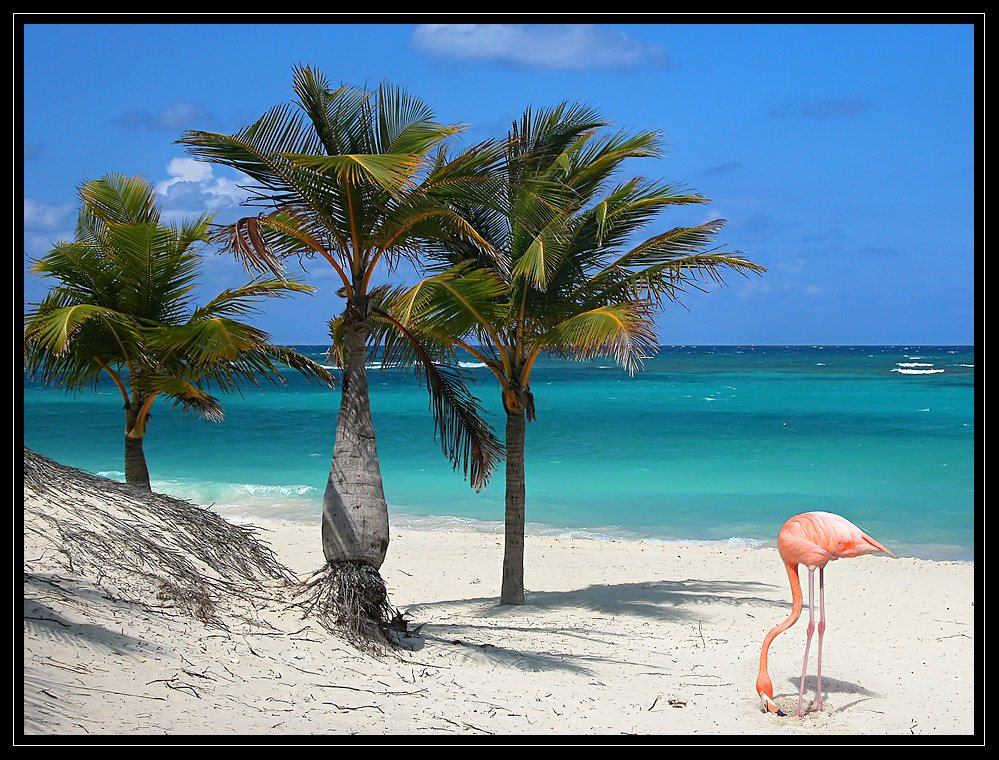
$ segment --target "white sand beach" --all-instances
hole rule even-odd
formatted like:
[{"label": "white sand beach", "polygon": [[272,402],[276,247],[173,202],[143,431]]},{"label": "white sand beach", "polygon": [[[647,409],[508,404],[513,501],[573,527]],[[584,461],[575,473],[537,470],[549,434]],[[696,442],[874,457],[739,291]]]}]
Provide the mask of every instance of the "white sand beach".
[{"label": "white sand beach", "polygon": [[[275,581],[212,586],[234,591],[203,600],[213,611],[196,617],[197,607],[163,582],[161,567],[127,575],[114,570],[123,548],[107,530],[141,531],[177,564],[187,551],[164,519],[159,524],[116,483],[101,491],[89,481],[78,488],[25,489],[24,547],[23,742],[44,741],[46,737],[113,737],[141,744],[188,736],[190,742],[260,743],[301,736],[334,744],[355,737],[385,743],[415,736],[438,741],[628,735],[661,742],[753,736],[776,742],[835,737],[976,741],[975,566],[878,555],[833,562],[827,567],[825,597],[827,627],[822,658],[823,712],[815,711],[815,639],[806,680],[804,717],[795,717],[808,613],[772,644],[769,659],[776,700],[788,716],[764,713],[754,688],[763,636],[791,610],[787,579],[776,550],[528,537],[526,551],[526,605],[498,605],[502,536],[475,532],[394,531],[383,573],[393,606],[403,612],[412,632],[403,648],[375,657],[324,630],[292,603],[285,584]],[[257,525],[253,535],[297,576],[303,579],[323,565],[318,525]],[[91,528],[98,560],[70,547]]]}]

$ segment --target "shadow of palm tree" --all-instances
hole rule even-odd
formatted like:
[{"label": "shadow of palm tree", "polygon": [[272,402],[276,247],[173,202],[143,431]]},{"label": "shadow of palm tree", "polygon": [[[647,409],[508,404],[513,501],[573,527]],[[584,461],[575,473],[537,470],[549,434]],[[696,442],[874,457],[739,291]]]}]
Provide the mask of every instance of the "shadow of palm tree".
[{"label": "shadow of palm tree", "polygon": [[[609,658],[573,654],[567,651],[559,652],[516,649],[488,643],[475,643],[468,639],[494,635],[499,631],[510,630],[514,627],[476,626],[456,624],[433,624],[429,631],[417,633],[413,648],[418,649],[429,642],[460,647],[462,655],[471,658],[482,658],[493,664],[528,672],[558,670],[580,674],[587,674],[591,672],[586,663],[609,661]],[[539,628],[531,631],[563,636],[575,633],[569,629]]]},{"label": "shadow of palm tree", "polygon": [[[591,627],[572,627],[572,614],[566,614],[566,626],[518,626],[511,623],[526,612],[583,609],[608,617],[633,616],[650,620],[693,621],[698,618],[695,608],[711,604],[789,607],[787,602],[775,600],[766,593],[777,586],[761,582],[687,579],[682,581],[656,581],[616,584],[597,584],[570,591],[528,592],[525,605],[500,605],[497,599],[483,597],[455,600],[430,601],[409,605],[409,614],[418,610],[479,607],[466,613],[484,620],[508,620],[511,624],[429,623],[417,626],[407,639],[407,645],[417,650],[430,641],[464,647],[469,656],[484,657],[495,663],[532,671],[552,669],[588,673],[587,662],[610,661],[610,657],[580,656],[567,653],[572,639],[585,639],[613,645],[611,634],[605,640]],[[519,630],[549,635],[560,643],[556,652],[549,650],[543,652],[512,649],[491,644],[472,642],[497,633]],[[614,662],[624,664],[619,655],[614,655]]]},{"label": "shadow of palm tree", "polygon": [[765,592],[778,587],[772,584],[748,581],[706,580],[689,579],[680,581],[655,581],[615,584],[597,584],[570,591],[549,591],[527,592],[525,604],[516,606],[500,605],[496,599],[484,597],[445,601],[431,601],[412,604],[409,608],[480,605],[478,617],[513,616],[525,610],[541,608],[546,610],[580,608],[609,615],[631,615],[652,619],[694,619],[691,607],[716,604],[791,607],[787,601],[776,601]]},{"label": "shadow of palm tree", "polygon": [[[65,643],[115,654],[127,654],[136,650],[146,643],[141,639],[117,632],[98,624],[74,622],[66,618],[54,609],[41,601],[46,594],[73,600],[73,604],[81,604],[84,608],[94,610],[109,605],[111,601],[105,592],[83,581],[62,578],[52,573],[30,573],[24,572],[25,594],[23,598],[23,611],[25,628]],[[114,605],[138,608],[136,604],[123,600],[115,600]],[[71,594],[60,583],[73,585]]]},{"label": "shadow of palm tree", "polygon": [[766,590],[774,588],[772,584],[744,581],[686,579],[681,581],[654,581],[618,584],[597,584],[571,592],[533,592],[528,595],[528,603],[539,607],[558,608],[580,607],[605,614],[616,615],[633,615],[645,618],[693,619],[693,607],[718,604],[731,605],[774,605],[774,600],[765,595]]},{"label": "shadow of palm tree", "polygon": [[24,599],[24,628],[32,628],[35,633],[47,636],[67,644],[115,654],[126,654],[134,652],[146,642],[123,633],[118,633],[98,624],[71,622],[52,609],[36,601]]}]

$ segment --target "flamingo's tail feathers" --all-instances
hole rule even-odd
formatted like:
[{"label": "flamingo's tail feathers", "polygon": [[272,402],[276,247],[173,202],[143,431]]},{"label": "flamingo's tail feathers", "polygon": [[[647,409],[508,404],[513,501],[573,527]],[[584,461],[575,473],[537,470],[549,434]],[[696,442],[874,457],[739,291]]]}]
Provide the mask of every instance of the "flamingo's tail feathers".
[{"label": "flamingo's tail feathers", "polygon": [[877,551],[884,552],[895,558],[897,558],[892,552],[875,539],[868,535],[864,534],[862,539],[873,547],[872,551]]}]

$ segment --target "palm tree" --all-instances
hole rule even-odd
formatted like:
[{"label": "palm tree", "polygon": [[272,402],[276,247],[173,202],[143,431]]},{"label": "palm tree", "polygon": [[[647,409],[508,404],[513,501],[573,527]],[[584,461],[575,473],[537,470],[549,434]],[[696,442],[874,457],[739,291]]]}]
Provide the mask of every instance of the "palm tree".
[{"label": "palm tree", "polygon": [[162,223],[154,191],[143,178],[111,174],[83,184],[79,190],[81,205],[73,242],[58,243],[48,254],[33,263],[32,271],[56,282],[44,299],[25,314],[24,361],[28,376],[73,391],[96,385],[106,374],[122,394],[125,411],[125,482],[149,491],[150,485],[143,445],[154,401],[161,396],[214,422],[223,419],[222,403],[206,389],[213,383],[226,393],[257,383],[260,376],[283,384],[275,362],[293,367],[309,377],[332,386],[334,377],[320,365],[289,349],[271,345],[267,334],[238,319],[255,311],[255,301],[313,289],[291,281],[258,279],[236,289],[226,289],[200,308],[191,301],[201,262],[194,246],[207,240],[210,221],[208,215],[173,226]]},{"label": "palm tree", "polygon": [[[334,357],[342,367],[342,390],[332,462],[323,501],[322,542],[327,564],[347,587],[379,586],[377,575],[389,543],[388,517],[371,418],[365,361],[374,330],[392,328],[412,337],[380,304],[384,289],[372,281],[382,264],[390,269],[402,259],[416,262],[426,244],[458,238],[485,252],[489,246],[452,208],[453,197],[480,196],[488,186],[486,171],[499,155],[477,147],[448,160],[442,143],[461,128],[439,124],[426,104],[402,90],[384,84],[373,92],[346,86],[331,89],[322,73],[308,67],[295,67],[293,87],[297,102],[272,108],[255,123],[233,135],[188,130],[180,140],[197,158],[237,169],[252,179],[248,204],[265,207],[265,213],[242,219],[225,230],[225,247],[254,269],[283,275],[286,258],[321,258],[336,272],[345,308],[331,323]],[[416,351],[432,400],[436,435],[455,468],[461,467],[475,488],[482,488],[501,457],[502,446],[479,414],[479,406],[454,372],[437,364],[428,353]],[[371,610],[386,607],[375,591],[365,604]],[[338,615],[350,630],[354,612]]]},{"label": "palm tree", "polygon": [[[506,202],[464,211],[505,262],[504,268],[468,244],[440,248],[436,252],[442,263],[437,271],[411,289],[394,293],[392,310],[404,324],[417,328],[424,341],[457,345],[487,365],[499,382],[506,419],[505,545],[500,603],[518,604],[524,601],[525,451],[526,423],[535,419],[535,400],[531,390],[531,372],[539,355],[550,354],[578,359],[611,356],[632,373],[659,348],[654,317],[660,307],[700,281],[722,283],[722,271],[764,272],[739,254],[709,249],[724,220],[668,230],[634,243],[635,235],[668,206],[709,202],[706,198],[678,187],[639,179],[615,180],[616,172],[627,158],[662,156],[659,135],[649,132],[600,136],[605,125],[591,109],[567,103],[535,113],[528,110],[509,134],[505,164]],[[450,337],[463,329],[465,338],[456,342]]]}]

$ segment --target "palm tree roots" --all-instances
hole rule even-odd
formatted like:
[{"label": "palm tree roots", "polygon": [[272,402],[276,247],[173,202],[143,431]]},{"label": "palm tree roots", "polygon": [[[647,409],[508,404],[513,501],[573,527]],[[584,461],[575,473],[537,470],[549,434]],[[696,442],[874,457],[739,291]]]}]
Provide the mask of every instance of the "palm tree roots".
[{"label": "palm tree roots", "polygon": [[298,606],[302,608],[304,617],[312,617],[327,631],[345,638],[357,647],[378,654],[398,646],[397,633],[407,633],[407,626],[400,613],[391,607],[386,586],[377,569],[366,563],[349,561],[329,564],[305,583]]}]

